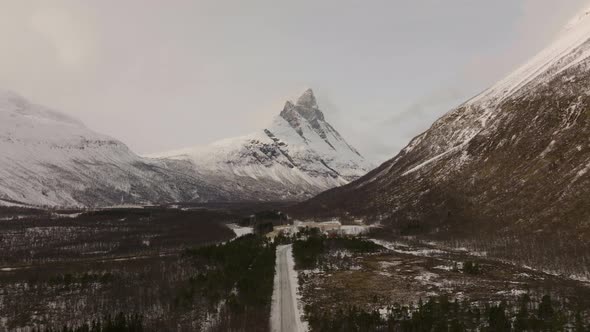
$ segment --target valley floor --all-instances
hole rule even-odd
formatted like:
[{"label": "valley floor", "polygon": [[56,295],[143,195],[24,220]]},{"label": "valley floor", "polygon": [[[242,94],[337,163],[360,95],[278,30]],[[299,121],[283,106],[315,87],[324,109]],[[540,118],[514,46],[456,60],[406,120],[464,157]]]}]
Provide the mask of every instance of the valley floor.
[{"label": "valley floor", "polygon": [[206,296],[191,295],[191,306],[179,302],[194,285],[191,280],[202,272],[200,262],[187,253],[188,248],[198,248],[217,243],[227,243],[231,238],[251,232],[252,228],[232,226],[226,224],[239,221],[262,206],[217,204],[209,206],[186,206],[112,209],[93,211],[46,211],[17,208],[0,208],[0,331],[30,331],[34,328],[60,328],[65,325],[77,326],[123,312],[128,318],[138,313],[146,331],[199,330],[211,324],[214,317],[208,313]]},{"label": "valley floor", "polygon": [[[389,326],[389,330],[405,331],[400,327],[405,318],[397,317],[393,321],[387,321],[403,308],[409,313],[431,300],[456,303],[467,310],[478,310],[481,322],[464,322],[463,329],[474,330],[486,326],[488,310],[495,305],[505,305],[507,315],[516,314],[525,298],[531,314],[536,312],[542,299],[547,295],[553,300],[554,310],[563,316],[563,325],[576,321],[576,315],[587,323],[590,318],[590,284],[500,262],[466,252],[447,251],[428,245],[421,246],[411,243],[371,240],[384,249],[373,252],[361,253],[343,248],[330,248],[329,242],[325,242],[322,254],[318,256],[317,264],[299,270],[303,284],[301,291],[307,319],[313,332],[325,330],[327,325],[334,329],[334,321],[350,319],[353,312],[375,313],[382,320],[372,328]],[[348,325],[344,330],[359,330]]]},{"label": "valley floor", "polygon": [[[449,249],[435,243],[418,242],[415,238],[401,237],[395,241],[372,240],[371,228],[358,224],[344,226],[337,221],[285,224],[282,214],[272,212],[272,206],[238,206],[217,205],[206,207],[175,206],[168,208],[116,209],[97,211],[34,211],[20,208],[0,209],[0,331],[30,331],[34,328],[80,326],[97,319],[110,321],[120,312],[128,323],[141,324],[146,331],[333,331],[432,331],[426,327],[436,322],[456,331],[526,331],[521,326],[551,327],[555,331],[590,324],[590,283],[538,271],[493,259],[483,253]],[[266,236],[256,235],[262,228],[269,232]],[[504,328],[491,329],[492,324],[503,324]],[[262,216],[270,221],[260,223]]]}]

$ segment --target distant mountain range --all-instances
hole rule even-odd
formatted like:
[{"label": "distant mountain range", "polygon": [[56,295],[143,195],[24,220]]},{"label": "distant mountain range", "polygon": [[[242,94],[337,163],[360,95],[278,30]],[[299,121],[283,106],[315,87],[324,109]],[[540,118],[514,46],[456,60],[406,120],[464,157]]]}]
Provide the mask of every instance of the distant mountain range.
[{"label": "distant mountain range", "polygon": [[165,162],[140,157],[119,141],[107,136],[93,132],[76,119],[32,103],[17,95],[9,92],[0,92],[0,200],[16,202],[45,206],[96,206],[135,203],[186,201],[217,198],[220,192],[198,179],[182,172],[182,162]]},{"label": "distant mountain range", "polygon": [[217,143],[207,148],[190,150],[185,153],[171,153],[169,158],[150,158],[138,156],[120,141],[93,131],[74,118],[32,103],[12,92],[0,92],[0,206],[21,203],[43,206],[105,206],[109,205],[244,200],[295,200],[309,197],[326,189],[347,183],[364,174],[370,167],[359,153],[347,144],[344,140],[325,120],[315,101],[313,93],[309,90],[301,97],[296,105],[289,103],[269,128],[249,136]]}]

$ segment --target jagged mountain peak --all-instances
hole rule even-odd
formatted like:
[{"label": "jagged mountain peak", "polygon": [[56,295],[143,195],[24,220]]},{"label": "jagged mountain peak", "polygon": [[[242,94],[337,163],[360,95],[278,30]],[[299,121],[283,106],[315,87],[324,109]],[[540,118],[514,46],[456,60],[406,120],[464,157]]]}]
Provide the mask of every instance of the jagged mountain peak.
[{"label": "jagged mountain peak", "polygon": [[327,122],[323,113],[319,108],[312,90],[308,88],[294,105],[290,100],[285,105],[283,110],[279,116],[290,125],[304,141],[308,142],[314,138],[312,137],[317,135],[323,142],[324,147],[335,152],[345,153],[352,152],[360,157],[362,157],[358,151],[347,143],[338,132]]},{"label": "jagged mountain peak", "polygon": [[318,105],[313,90],[309,87],[298,99],[296,105],[299,106],[307,108],[313,108],[318,109]]},{"label": "jagged mountain peak", "polygon": [[300,116],[308,122],[314,124],[315,122],[317,127],[317,121],[325,121],[324,115],[319,108],[317,101],[312,89],[307,89],[298,99],[295,104],[291,101],[287,101],[280,115],[295,127],[299,126],[300,120],[297,120]]},{"label": "jagged mountain peak", "polygon": [[154,157],[187,160],[193,163],[195,172],[204,178],[220,184],[235,197],[244,200],[300,200],[314,195],[324,190],[345,184],[365,174],[373,165],[365,160],[325,119],[317,104],[313,91],[309,88],[295,103],[287,101],[279,115],[266,127],[249,135],[215,142],[207,146],[197,147],[151,155]]},{"label": "jagged mountain peak", "polygon": [[317,121],[325,121],[324,114],[320,110],[317,101],[313,92],[311,89],[307,89],[299,98],[295,106],[295,110],[304,118],[309,122],[313,123]]}]

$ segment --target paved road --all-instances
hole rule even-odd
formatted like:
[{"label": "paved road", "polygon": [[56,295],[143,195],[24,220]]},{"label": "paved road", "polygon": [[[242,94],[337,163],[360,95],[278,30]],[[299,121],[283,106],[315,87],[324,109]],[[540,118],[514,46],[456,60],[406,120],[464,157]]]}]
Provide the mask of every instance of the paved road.
[{"label": "paved road", "polygon": [[297,305],[296,292],[296,273],[293,268],[292,249],[292,245],[286,245],[277,247],[276,274],[275,279],[273,299],[273,307],[271,323],[271,331],[287,332],[294,331],[298,332],[303,330]]}]

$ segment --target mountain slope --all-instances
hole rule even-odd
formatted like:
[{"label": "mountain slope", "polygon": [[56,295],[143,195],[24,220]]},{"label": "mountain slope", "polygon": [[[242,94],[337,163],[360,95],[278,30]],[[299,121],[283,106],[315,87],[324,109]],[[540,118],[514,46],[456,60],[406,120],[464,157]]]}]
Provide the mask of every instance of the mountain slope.
[{"label": "mountain slope", "polygon": [[107,136],[96,133],[90,130],[77,120],[65,115],[31,103],[14,93],[0,91],[0,200],[22,202],[29,204],[49,206],[98,206],[133,203],[165,202],[216,199],[223,193],[192,176],[186,175],[182,169],[187,166],[180,162],[166,162],[151,160],[137,156],[122,143]]},{"label": "mountain slope", "polygon": [[[585,243],[590,237],[590,83],[590,11],[583,11],[568,26],[554,43],[504,80],[436,121],[429,130],[415,138],[395,157],[360,179],[346,186],[322,194],[298,206],[291,212],[308,216],[351,215],[381,221],[392,234],[420,233],[433,235],[446,233],[465,238],[489,238],[495,235],[494,241],[509,234],[519,234],[516,241],[522,241],[533,233],[536,239],[550,239],[549,244],[561,247],[552,252],[562,254],[575,247],[586,254],[590,252]],[[504,241],[504,246],[515,245],[509,241]]]},{"label": "mountain slope", "polygon": [[310,197],[324,190],[345,184],[365,174],[372,167],[326,120],[318,105],[312,90],[307,90],[295,103],[287,102],[279,116],[275,117],[271,125],[264,129],[246,136],[219,141],[207,146],[168,152],[151,156],[166,159],[189,161],[192,165],[196,176],[210,183],[219,185],[230,194],[232,200],[299,200]]}]

